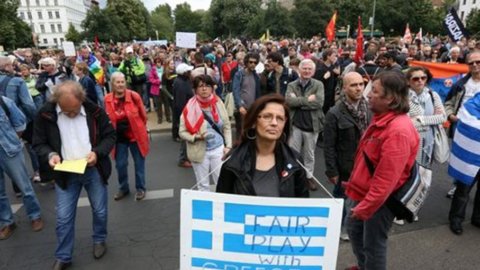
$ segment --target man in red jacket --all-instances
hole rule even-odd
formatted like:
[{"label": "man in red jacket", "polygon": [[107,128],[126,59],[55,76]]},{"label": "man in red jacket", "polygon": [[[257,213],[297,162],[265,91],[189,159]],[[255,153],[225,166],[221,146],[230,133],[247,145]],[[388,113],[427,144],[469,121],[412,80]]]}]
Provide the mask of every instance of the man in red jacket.
[{"label": "man in red jacket", "polygon": [[[381,270],[386,269],[386,254],[388,233],[391,227],[395,215],[385,204],[388,197],[406,182],[414,163],[419,144],[419,136],[407,114],[409,110],[408,86],[403,74],[393,71],[380,73],[373,81],[372,88],[368,95],[369,106],[374,116],[370,125],[365,132],[359,144],[355,158],[354,165],[349,181],[346,185],[346,194],[348,198],[346,205],[350,211],[347,218],[347,228],[353,251],[357,258],[358,266],[351,268],[356,269]],[[365,160],[367,156],[376,169],[371,175]]]}]

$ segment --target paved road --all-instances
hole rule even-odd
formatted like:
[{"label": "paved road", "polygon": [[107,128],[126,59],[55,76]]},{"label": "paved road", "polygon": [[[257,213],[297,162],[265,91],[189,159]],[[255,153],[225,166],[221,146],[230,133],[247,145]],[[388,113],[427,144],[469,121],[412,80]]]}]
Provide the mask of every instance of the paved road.
[{"label": "paved road", "polygon": [[[189,188],[195,184],[192,170],[177,167],[176,160],[179,144],[172,141],[170,134],[152,134],[152,151],[147,160],[147,183],[149,192],[145,201],[134,202],[133,195],[117,203],[112,199],[117,189],[116,172],[112,174],[109,189],[109,224],[108,251],[104,258],[97,261],[92,257],[91,228],[91,215],[87,200],[82,199],[77,210],[76,239],[73,265],[72,269],[110,269],[123,270],[132,269],[139,270],[148,269],[173,270],[179,268],[179,193],[181,188]],[[389,269],[480,269],[480,258],[477,247],[480,242],[480,230],[467,224],[464,235],[460,237],[452,235],[446,225],[450,200],[444,197],[450,185],[445,166],[436,166],[434,170],[434,179],[431,195],[420,215],[420,221],[404,226],[393,226],[389,243]],[[42,207],[45,226],[44,231],[37,233],[32,232],[23,208],[19,209],[15,216],[18,227],[11,239],[0,242],[0,269],[5,270],[50,269],[54,259],[53,255],[55,247],[55,227],[54,192],[51,188],[34,185]],[[348,242],[340,245],[337,270],[355,263]],[[322,151],[318,148],[316,174],[328,188],[332,187],[325,181]],[[22,201],[14,198],[7,180],[7,191],[12,203],[18,208]],[[129,164],[130,184],[134,188],[133,173],[133,164]],[[326,197],[324,193],[317,191],[312,194],[313,197]]]}]

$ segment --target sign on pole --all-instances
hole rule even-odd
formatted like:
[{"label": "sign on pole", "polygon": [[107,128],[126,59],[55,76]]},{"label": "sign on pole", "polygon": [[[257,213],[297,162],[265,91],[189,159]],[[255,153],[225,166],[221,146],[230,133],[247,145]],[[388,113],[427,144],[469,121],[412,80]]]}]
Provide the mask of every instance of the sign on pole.
[{"label": "sign on pole", "polygon": [[180,270],[220,269],[225,270],[251,270],[255,269],[268,270],[311,270],[315,269],[330,270],[335,270],[338,252],[340,229],[342,217],[343,199],[315,199],[277,198],[235,195],[205,192],[190,190],[182,190],[181,197]]},{"label": "sign on pole", "polygon": [[62,46],[63,44],[63,51],[64,49],[65,56],[76,56],[76,52],[74,43],[70,41],[63,41]]},{"label": "sign on pole", "polygon": [[176,32],[176,47],[183,48],[196,48],[196,33],[182,32]]}]

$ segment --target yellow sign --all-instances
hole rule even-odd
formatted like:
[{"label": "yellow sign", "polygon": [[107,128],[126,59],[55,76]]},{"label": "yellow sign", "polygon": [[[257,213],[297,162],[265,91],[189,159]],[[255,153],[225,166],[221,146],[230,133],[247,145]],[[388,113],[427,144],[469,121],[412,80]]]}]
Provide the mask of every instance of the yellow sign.
[{"label": "yellow sign", "polygon": [[56,165],[54,168],[55,171],[60,171],[74,173],[80,174],[84,174],[87,164],[87,160],[85,159],[80,159],[78,160],[65,160],[61,163]]}]

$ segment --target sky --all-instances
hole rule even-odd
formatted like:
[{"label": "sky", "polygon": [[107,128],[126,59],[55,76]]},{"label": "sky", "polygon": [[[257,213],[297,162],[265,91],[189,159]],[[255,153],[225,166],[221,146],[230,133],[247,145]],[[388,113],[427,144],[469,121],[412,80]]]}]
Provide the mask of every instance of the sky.
[{"label": "sky", "polygon": [[208,10],[209,6],[210,6],[211,0],[141,0],[143,1],[146,8],[150,11],[151,11],[157,7],[158,5],[167,3],[171,6],[172,10],[175,9],[176,5],[179,4],[186,2],[191,6],[192,10],[196,10],[201,9]]}]

